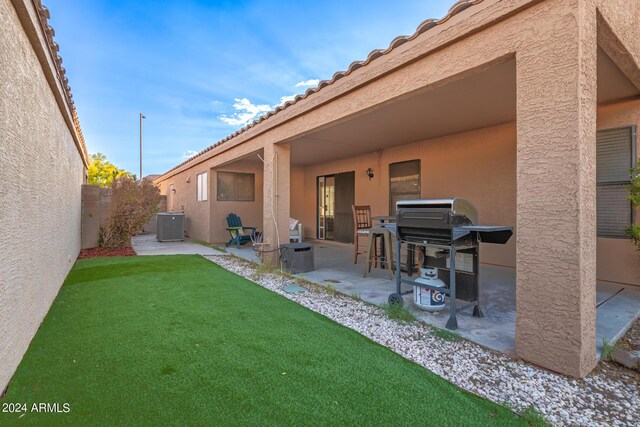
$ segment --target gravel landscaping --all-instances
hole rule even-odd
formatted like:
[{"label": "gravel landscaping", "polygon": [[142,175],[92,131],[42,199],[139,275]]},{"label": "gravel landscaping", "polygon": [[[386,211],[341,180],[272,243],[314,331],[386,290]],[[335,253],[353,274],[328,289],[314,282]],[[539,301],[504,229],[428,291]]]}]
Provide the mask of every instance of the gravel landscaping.
[{"label": "gravel landscaping", "polygon": [[320,286],[297,282],[309,290],[305,293],[291,294],[280,289],[283,285],[293,283],[294,279],[275,274],[258,273],[253,264],[232,256],[205,256],[211,261],[231,271],[354,330],[446,379],[464,389],[521,412],[532,407],[553,425],[598,425],[635,426],[640,424],[640,374],[630,370],[621,370],[606,362],[601,363],[591,375],[579,380],[559,375],[490,350],[465,340],[446,340],[432,327],[420,322],[403,323],[389,319],[381,308],[344,295],[323,291]]},{"label": "gravel landscaping", "polygon": [[614,347],[612,356],[613,356],[614,361],[626,367],[640,371],[640,318],[636,320],[636,321],[622,338],[618,342]]}]

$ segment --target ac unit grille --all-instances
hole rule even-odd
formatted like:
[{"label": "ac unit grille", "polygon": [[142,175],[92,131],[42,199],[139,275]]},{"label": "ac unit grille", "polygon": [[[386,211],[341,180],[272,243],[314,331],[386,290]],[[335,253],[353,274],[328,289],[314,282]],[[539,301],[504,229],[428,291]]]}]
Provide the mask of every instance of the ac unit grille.
[{"label": "ac unit grille", "polygon": [[185,216],[181,213],[169,213],[158,213],[156,217],[157,223],[157,240],[162,242],[167,241],[180,241],[184,240],[184,230]]}]

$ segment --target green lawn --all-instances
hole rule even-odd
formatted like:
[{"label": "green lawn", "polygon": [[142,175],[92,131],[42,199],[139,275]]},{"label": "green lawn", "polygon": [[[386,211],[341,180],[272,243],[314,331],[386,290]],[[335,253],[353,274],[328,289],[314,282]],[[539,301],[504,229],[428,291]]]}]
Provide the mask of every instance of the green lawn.
[{"label": "green lawn", "polygon": [[0,414],[0,425],[12,424],[127,425],[416,425],[453,425],[524,424],[508,410],[464,391],[362,336],[197,256],[161,256],[86,259],[77,261],[12,380],[0,407],[8,402],[69,404],[70,413]]}]

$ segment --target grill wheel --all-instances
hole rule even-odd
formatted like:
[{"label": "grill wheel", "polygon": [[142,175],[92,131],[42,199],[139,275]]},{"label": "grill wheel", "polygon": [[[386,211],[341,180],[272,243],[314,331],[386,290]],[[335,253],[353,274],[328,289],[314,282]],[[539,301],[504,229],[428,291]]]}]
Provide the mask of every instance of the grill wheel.
[{"label": "grill wheel", "polygon": [[389,295],[388,300],[388,304],[391,305],[396,305],[402,307],[403,307],[404,303],[404,300],[401,294],[397,293],[393,293]]}]

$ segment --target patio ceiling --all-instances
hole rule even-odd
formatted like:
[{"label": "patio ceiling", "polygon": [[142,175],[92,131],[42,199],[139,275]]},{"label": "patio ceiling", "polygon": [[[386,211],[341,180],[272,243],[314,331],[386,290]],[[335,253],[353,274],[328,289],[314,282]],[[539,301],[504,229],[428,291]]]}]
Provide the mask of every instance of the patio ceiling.
[{"label": "patio ceiling", "polygon": [[[362,154],[386,148],[516,121],[516,60],[512,59],[462,79],[372,108],[361,114],[327,126],[319,130],[291,141],[292,150],[291,159],[293,164],[303,165],[318,164],[341,158]],[[604,103],[635,96],[640,93],[601,49],[598,49],[598,103]]]}]

